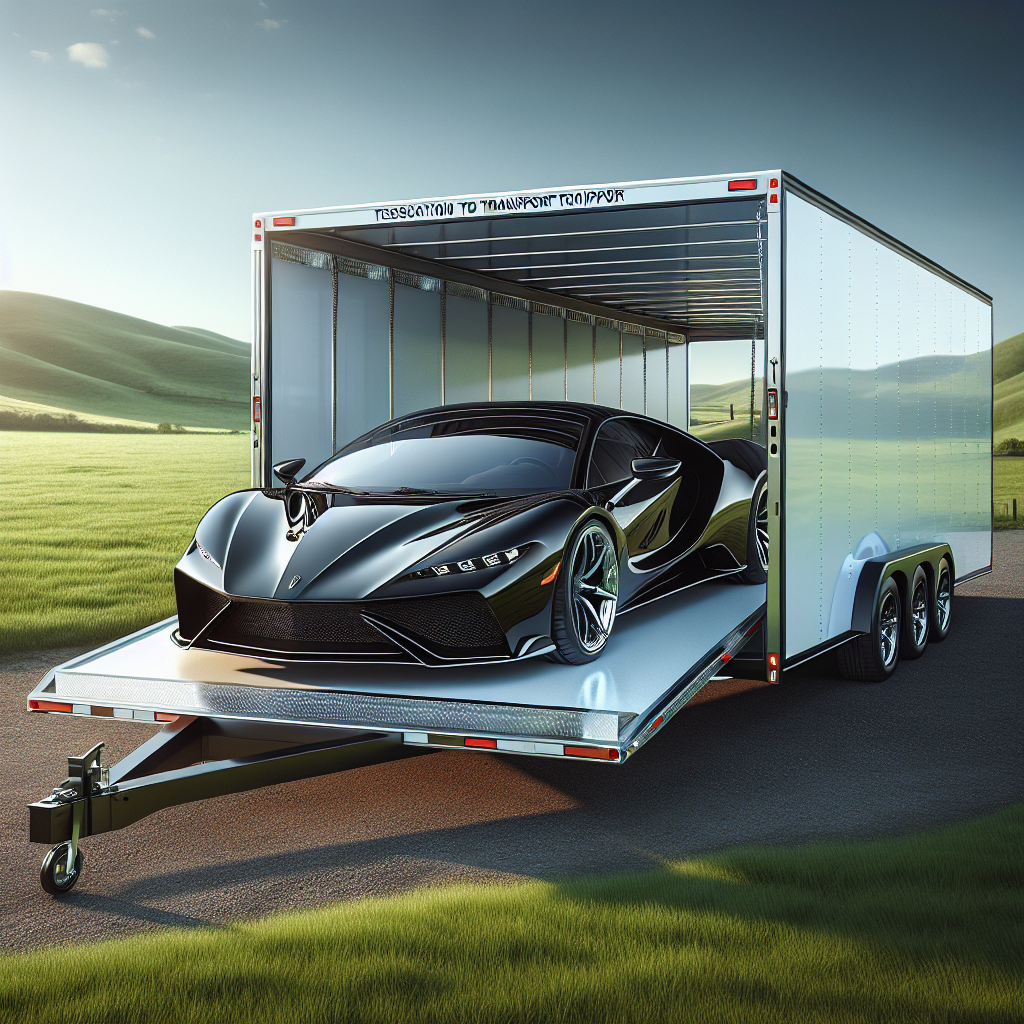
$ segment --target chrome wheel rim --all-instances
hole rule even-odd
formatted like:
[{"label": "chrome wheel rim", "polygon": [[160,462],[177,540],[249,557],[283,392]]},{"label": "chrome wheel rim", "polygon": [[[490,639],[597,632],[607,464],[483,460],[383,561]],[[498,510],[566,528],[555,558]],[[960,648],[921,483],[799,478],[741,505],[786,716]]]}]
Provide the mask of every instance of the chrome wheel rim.
[{"label": "chrome wheel rim", "polygon": [[573,552],[571,566],[571,598],[572,620],[577,642],[586,653],[594,653],[604,646],[610,634],[617,609],[618,575],[617,559],[613,545],[604,530],[593,523],[578,536]]},{"label": "chrome wheel rim", "polygon": [[898,603],[894,594],[890,591],[884,596],[879,615],[881,652],[884,665],[889,668],[896,660],[899,628],[898,617]]},{"label": "chrome wheel rim", "polygon": [[928,611],[927,592],[925,582],[921,581],[915,590],[912,602],[912,616],[915,645],[919,647],[923,645],[926,639],[928,624]]},{"label": "chrome wheel rim", "polygon": [[762,489],[757,502],[755,520],[755,541],[759,560],[762,570],[767,571],[769,564],[768,504],[768,496],[767,485]]},{"label": "chrome wheel rim", "polygon": [[53,878],[56,885],[61,889],[69,888],[74,882],[78,873],[75,866],[71,861],[71,844],[67,843],[55,860],[53,866]]},{"label": "chrome wheel rim", "polygon": [[950,579],[948,569],[943,568],[940,574],[938,585],[936,591],[936,608],[938,623],[940,630],[945,631],[950,620],[951,604]]}]

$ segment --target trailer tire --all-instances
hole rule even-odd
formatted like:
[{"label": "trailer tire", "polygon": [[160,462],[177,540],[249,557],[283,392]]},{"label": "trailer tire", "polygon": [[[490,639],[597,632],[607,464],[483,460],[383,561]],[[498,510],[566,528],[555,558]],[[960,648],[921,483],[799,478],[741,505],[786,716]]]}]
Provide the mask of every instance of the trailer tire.
[{"label": "trailer tire", "polygon": [[899,589],[894,579],[890,577],[882,584],[872,618],[872,627],[870,633],[855,637],[837,649],[837,661],[840,672],[846,679],[877,682],[883,681],[891,676],[898,664],[900,652],[900,636],[903,622]]},{"label": "trailer tire", "polygon": [[[548,656],[553,660],[570,664],[584,664],[596,659],[604,648],[610,635],[617,608],[618,580],[618,557],[613,540],[607,529],[595,520],[589,520],[572,535],[564,548],[561,566],[555,585],[552,613],[552,636],[556,649]],[[601,598],[601,593],[614,596]]]},{"label": "trailer tire", "polygon": [[909,597],[906,605],[901,640],[901,656],[912,661],[923,654],[928,641],[932,602],[928,578],[923,566],[919,565],[915,570],[908,593]]},{"label": "trailer tire", "polygon": [[83,855],[81,847],[77,851],[73,871],[67,872],[67,862],[71,847],[69,841],[52,847],[43,860],[40,871],[40,879],[43,889],[51,895],[60,896],[70,892],[81,876],[83,867]]},{"label": "trailer tire", "polygon": [[931,595],[930,606],[930,619],[929,638],[930,642],[941,642],[949,634],[952,620],[952,601],[954,587],[952,569],[949,558],[944,556],[939,562]]},{"label": "trailer tire", "polygon": [[767,476],[763,474],[755,486],[749,509],[746,548],[746,567],[732,577],[738,582],[745,584],[762,584],[766,582],[769,556],[768,535],[768,489]]}]

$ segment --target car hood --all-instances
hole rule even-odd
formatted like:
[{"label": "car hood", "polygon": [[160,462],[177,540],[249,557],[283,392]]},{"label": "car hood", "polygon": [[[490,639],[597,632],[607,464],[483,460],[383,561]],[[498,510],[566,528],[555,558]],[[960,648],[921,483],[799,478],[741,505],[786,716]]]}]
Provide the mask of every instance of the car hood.
[{"label": "car hood", "polygon": [[[323,600],[361,600],[442,549],[511,515],[550,501],[556,495],[548,494],[506,499],[465,499],[425,503],[379,500],[363,501],[345,496],[319,514],[297,540],[288,540],[290,528],[282,498],[256,491],[242,509],[222,547],[222,590],[235,597]],[[203,545],[203,523],[196,538]],[[214,518],[216,506],[207,516]]]}]

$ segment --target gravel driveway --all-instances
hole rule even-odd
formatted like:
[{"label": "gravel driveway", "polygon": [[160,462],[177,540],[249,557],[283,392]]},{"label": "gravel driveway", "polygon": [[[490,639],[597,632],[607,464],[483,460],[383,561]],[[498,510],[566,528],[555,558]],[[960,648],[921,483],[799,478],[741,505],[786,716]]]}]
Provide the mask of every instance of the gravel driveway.
[{"label": "gravel driveway", "polygon": [[24,697],[48,669],[79,651],[47,651],[0,661],[0,714],[4,723],[0,858],[0,949],[10,951],[170,927],[192,927],[260,914],[461,881],[513,884],[521,879],[645,867],[738,844],[791,844],[838,837],[861,838],[897,834],[976,816],[1024,800],[1024,531],[995,533],[995,573],[957,589],[952,635],[882,685],[841,681],[825,658],[787,675],[784,685],[730,693],[688,708],[635,758],[622,767],[465,752],[444,752],[165,810],[125,830],[85,840],[84,879],[61,901],[42,893],[37,870],[45,849],[27,842],[27,803],[44,795],[65,776],[64,758],[105,739],[109,764],[143,741],[153,730],[130,723],[27,714]]}]

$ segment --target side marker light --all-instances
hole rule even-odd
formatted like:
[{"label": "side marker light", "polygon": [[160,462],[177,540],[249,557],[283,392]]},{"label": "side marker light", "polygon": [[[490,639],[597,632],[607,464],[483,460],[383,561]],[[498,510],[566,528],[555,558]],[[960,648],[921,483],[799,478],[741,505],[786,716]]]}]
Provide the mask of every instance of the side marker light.
[{"label": "side marker light", "polygon": [[566,746],[564,749],[565,755],[584,758],[605,759],[616,761],[619,759],[619,751],[615,749],[597,748]]},{"label": "side marker light", "polygon": [[493,739],[469,737],[465,738],[465,747],[471,747],[497,749],[497,741]]},{"label": "side marker light", "polygon": [[254,235],[254,240],[257,241],[262,241],[262,239],[261,234],[257,233],[255,234]]},{"label": "side marker light", "polygon": [[274,227],[285,226],[295,226],[295,217],[274,217],[272,223]]},{"label": "side marker light", "polygon": [[554,567],[549,574],[542,579],[541,584],[542,586],[547,585],[556,579],[560,566],[560,560]]},{"label": "side marker light", "polygon": [[39,711],[54,711],[71,713],[73,709],[73,704],[40,700],[29,700],[29,706],[30,710]]},{"label": "side marker light", "polygon": [[779,679],[779,675],[780,657],[778,653],[769,653],[768,658],[768,679],[769,683],[778,683]]},{"label": "side marker light", "polygon": [[757,185],[756,179],[738,179],[728,181],[728,191],[735,191],[752,190],[756,189]]},{"label": "side marker light", "polygon": [[775,189],[779,187],[779,182],[778,178],[770,178],[769,187],[771,189]]}]

